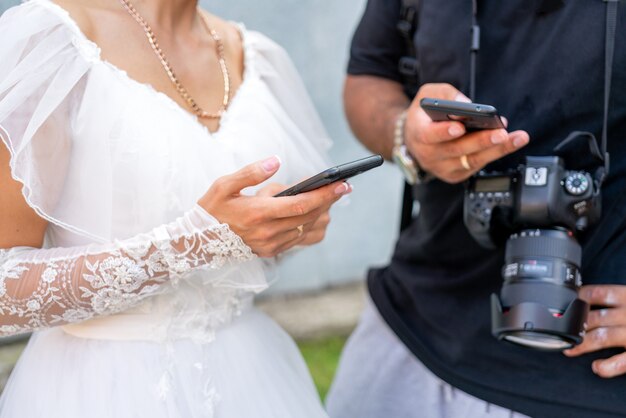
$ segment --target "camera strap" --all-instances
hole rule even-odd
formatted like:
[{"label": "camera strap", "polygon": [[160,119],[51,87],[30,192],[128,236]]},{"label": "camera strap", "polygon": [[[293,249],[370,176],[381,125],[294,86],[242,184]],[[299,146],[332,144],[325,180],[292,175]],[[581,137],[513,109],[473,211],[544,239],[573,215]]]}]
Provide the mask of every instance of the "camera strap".
[{"label": "camera strap", "polygon": [[398,68],[399,72],[403,78],[403,84],[405,91],[411,98],[415,96],[419,87],[419,62],[415,45],[414,36],[418,27],[419,8],[420,0],[403,0],[400,18],[396,26],[404,41],[405,45],[405,52],[398,62]]},{"label": "camera strap", "polygon": [[[601,143],[601,152],[605,159],[604,164],[595,172],[596,182],[601,186],[609,170],[609,155],[607,150],[608,138],[608,117],[611,86],[612,72],[617,21],[617,11],[619,0],[603,0],[607,3],[606,18],[605,61],[605,86],[603,127]],[[612,238],[611,224],[608,221],[599,225],[593,234],[583,246],[583,262],[581,268],[588,269],[605,246]],[[622,218],[624,213],[624,205],[626,202],[626,194],[622,194],[611,206],[604,215],[610,218]]]},{"label": "camera strap", "polygon": [[[402,7],[399,20],[396,26],[405,42],[405,53],[400,59],[398,63],[398,68],[399,72],[403,78],[404,91],[411,99],[415,97],[419,88],[419,63],[414,38],[418,24],[420,0],[402,0]],[[411,222],[413,215],[414,201],[413,199],[412,186],[407,183],[404,184],[402,207],[400,222],[400,231],[404,230]]]},{"label": "camera strap", "polygon": [[610,166],[610,161],[608,151],[608,123],[609,107],[611,88],[613,61],[617,22],[618,0],[604,0],[607,4],[606,14],[605,57],[605,73],[603,121],[601,145],[601,150],[604,161],[604,170],[600,178],[596,179],[601,183],[608,174]]},{"label": "camera strap", "polygon": [[471,32],[470,55],[470,77],[469,96],[471,101],[475,103],[476,75],[476,61],[478,53],[480,49],[480,27],[477,20],[478,8],[477,0],[472,0],[472,19]]},{"label": "camera strap", "polygon": [[600,148],[598,148],[598,142],[594,135],[588,132],[573,132],[559,144],[554,149],[555,153],[562,156],[567,161],[576,163],[580,163],[581,159],[575,155],[577,150],[574,145],[581,140],[586,140],[588,145],[589,156],[593,161],[596,168],[593,173],[597,192],[599,193],[602,184],[608,174],[610,162],[608,150],[608,121],[614,52],[614,47],[616,34],[617,18],[617,8],[619,0],[602,0],[607,3],[606,14],[605,37],[605,60],[604,93],[602,129]]}]

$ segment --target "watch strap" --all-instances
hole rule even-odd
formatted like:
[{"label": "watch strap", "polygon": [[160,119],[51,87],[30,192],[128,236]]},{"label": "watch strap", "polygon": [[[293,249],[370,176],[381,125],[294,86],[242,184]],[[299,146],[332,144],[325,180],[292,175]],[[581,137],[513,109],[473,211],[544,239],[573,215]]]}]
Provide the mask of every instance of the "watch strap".
[{"label": "watch strap", "polygon": [[405,143],[405,128],[408,111],[405,109],[396,119],[394,130],[394,149],[393,151],[394,159],[401,169],[407,182],[412,185],[415,184],[423,184],[433,179],[433,176],[421,168],[418,162],[410,153]]}]

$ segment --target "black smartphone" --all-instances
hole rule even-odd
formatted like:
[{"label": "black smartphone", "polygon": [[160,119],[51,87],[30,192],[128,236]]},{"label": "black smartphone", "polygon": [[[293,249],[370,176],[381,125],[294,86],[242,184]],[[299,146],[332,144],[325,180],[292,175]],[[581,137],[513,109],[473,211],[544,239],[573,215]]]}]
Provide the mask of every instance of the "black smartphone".
[{"label": "black smartphone", "polygon": [[437,99],[429,98],[423,98],[420,102],[422,109],[430,116],[433,121],[458,121],[464,124],[468,131],[472,131],[486,129],[501,129],[505,128],[504,124],[495,107],[489,105]]},{"label": "black smartphone", "polygon": [[373,155],[368,157],[340,165],[327,169],[318,174],[303,181],[275,195],[274,197],[288,196],[292,196],[313,190],[334,182],[344,180],[379,166],[383,164],[383,158],[379,155]]}]

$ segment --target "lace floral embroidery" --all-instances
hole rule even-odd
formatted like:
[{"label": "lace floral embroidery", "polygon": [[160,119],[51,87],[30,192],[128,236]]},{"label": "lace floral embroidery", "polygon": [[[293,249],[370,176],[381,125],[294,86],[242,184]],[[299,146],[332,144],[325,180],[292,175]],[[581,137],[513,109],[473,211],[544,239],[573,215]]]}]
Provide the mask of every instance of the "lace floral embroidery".
[{"label": "lace floral embroidery", "polygon": [[[143,299],[158,292],[163,284],[170,281],[174,284],[189,271],[196,269],[220,269],[228,263],[245,261],[254,257],[249,247],[224,224],[218,224],[193,232],[189,226],[194,223],[177,221],[167,228],[168,232],[164,236],[162,230],[126,241],[115,243],[111,249],[94,254],[94,248],[81,251],[74,249],[33,250],[0,250],[0,313],[1,317],[0,334],[11,334],[84,320],[94,316],[115,313],[128,309]],[[63,256],[58,255],[64,252],[74,253]]]}]

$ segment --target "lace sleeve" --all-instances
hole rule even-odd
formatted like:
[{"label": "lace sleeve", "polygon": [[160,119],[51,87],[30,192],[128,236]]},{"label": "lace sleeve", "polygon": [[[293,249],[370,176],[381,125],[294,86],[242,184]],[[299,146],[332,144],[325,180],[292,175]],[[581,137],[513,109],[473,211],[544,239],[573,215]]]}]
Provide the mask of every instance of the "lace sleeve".
[{"label": "lace sleeve", "polygon": [[197,206],[176,221],[130,239],[109,244],[80,247],[47,249],[35,249],[23,247],[0,251],[0,335],[8,335],[85,320],[94,316],[114,313],[127,309],[146,297],[156,293],[164,283],[179,280],[186,272],[196,269],[218,269],[227,264],[248,260],[255,257],[248,246],[224,224],[220,224],[200,207]]}]

